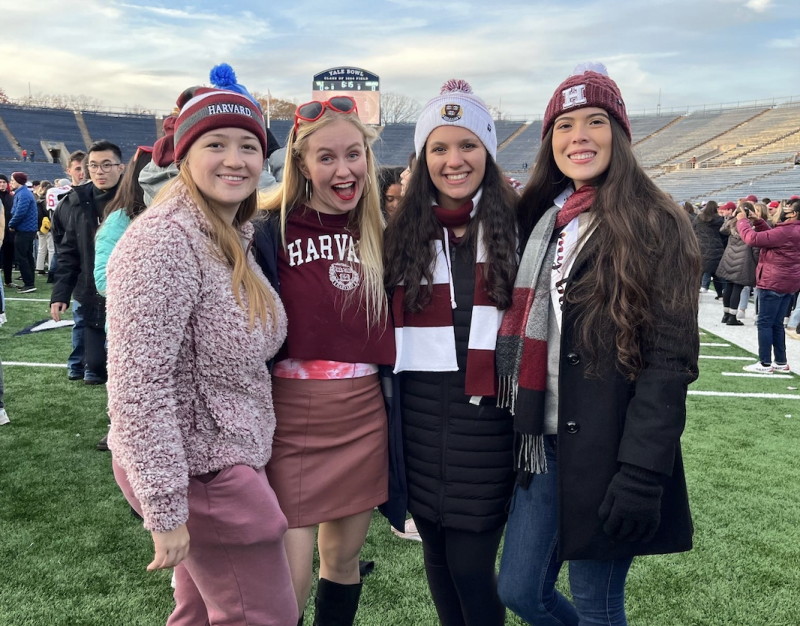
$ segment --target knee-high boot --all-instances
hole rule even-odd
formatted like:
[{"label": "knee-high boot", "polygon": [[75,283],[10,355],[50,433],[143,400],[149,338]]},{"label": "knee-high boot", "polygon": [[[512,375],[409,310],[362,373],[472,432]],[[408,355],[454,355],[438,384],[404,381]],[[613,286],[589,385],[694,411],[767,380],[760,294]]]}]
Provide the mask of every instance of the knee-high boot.
[{"label": "knee-high boot", "polygon": [[317,588],[315,603],[315,611],[314,626],[352,626],[358,607],[362,587],[362,583],[352,584],[347,585],[336,583],[326,579],[320,579]]}]

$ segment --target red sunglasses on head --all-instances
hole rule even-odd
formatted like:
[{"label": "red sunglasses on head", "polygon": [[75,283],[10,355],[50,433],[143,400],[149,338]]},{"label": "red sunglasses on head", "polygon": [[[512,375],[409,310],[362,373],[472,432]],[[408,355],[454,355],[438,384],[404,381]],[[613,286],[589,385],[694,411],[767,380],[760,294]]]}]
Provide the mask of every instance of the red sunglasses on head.
[{"label": "red sunglasses on head", "polygon": [[321,118],[326,108],[339,113],[349,114],[357,111],[357,106],[355,101],[352,97],[346,96],[335,96],[325,101],[312,101],[298,106],[295,115],[294,130],[297,131],[299,121],[313,122]]}]

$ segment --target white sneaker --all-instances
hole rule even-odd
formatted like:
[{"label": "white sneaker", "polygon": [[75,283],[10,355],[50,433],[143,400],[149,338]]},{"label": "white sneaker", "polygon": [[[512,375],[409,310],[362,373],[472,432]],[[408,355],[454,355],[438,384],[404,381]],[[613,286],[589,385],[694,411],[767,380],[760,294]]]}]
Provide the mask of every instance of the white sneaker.
[{"label": "white sneaker", "polygon": [[771,365],[773,371],[778,372],[789,372],[791,371],[788,362],[785,364],[778,364],[774,361]]},{"label": "white sneaker", "polygon": [[743,370],[749,372],[763,374],[773,374],[773,366],[765,366],[760,363],[762,362],[756,362],[756,363],[743,367]]},{"label": "white sneaker", "polygon": [[7,322],[6,314],[4,313],[0,313],[0,326]]},{"label": "white sneaker", "polygon": [[392,532],[397,536],[402,539],[420,542],[422,541],[415,524],[413,519],[406,520],[404,528],[406,532],[401,532],[392,527]]},{"label": "white sneaker", "polygon": [[0,425],[3,425],[11,422],[4,408],[0,408]]},{"label": "white sneaker", "polygon": [[702,288],[701,286],[700,291],[700,293],[703,294],[708,292],[708,288]]},{"label": "white sneaker", "polygon": [[785,335],[790,338],[796,340],[800,340],[800,335],[797,331],[796,329],[788,328],[785,331]]},{"label": "white sneaker", "polygon": [[738,309],[736,313],[737,320],[738,319],[745,319],[746,317],[746,310],[744,309]]}]

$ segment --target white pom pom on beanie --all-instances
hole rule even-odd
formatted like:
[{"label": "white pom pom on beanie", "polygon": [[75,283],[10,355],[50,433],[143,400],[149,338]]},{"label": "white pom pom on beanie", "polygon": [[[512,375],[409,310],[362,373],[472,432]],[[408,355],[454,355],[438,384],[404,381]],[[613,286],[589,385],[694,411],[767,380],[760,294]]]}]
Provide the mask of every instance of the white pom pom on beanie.
[{"label": "white pom pom on beanie", "polygon": [[494,121],[484,101],[473,93],[467,81],[451,79],[444,84],[439,95],[430,100],[425,106],[417,121],[414,140],[416,156],[419,157],[430,133],[436,128],[442,126],[456,126],[466,128],[475,134],[481,141],[494,160],[496,160],[497,138]]}]

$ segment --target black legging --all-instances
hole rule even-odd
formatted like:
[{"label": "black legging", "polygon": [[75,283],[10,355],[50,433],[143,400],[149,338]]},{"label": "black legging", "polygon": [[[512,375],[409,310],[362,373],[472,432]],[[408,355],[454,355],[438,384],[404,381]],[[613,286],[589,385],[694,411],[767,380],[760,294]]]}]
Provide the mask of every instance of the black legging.
[{"label": "black legging", "polygon": [[435,523],[416,517],[415,522],[423,543],[424,559],[429,588],[442,626],[502,626],[505,622],[505,608],[498,598],[495,566],[497,554],[503,531],[503,527],[487,532],[476,533],[437,527]]},{"label": "black legging", "polygon": [[741,293],[745,285],[741,285],[726,281],[723,293],[723,307],[730,309],[738,309]]},{"label": "black legging", "polygon": [[13,282],[13,268],[15,260],[15,250],[14,239],[15,233],[6,231],[5,238],[2,245],[2,266],[4,283],[9,284]]}]

